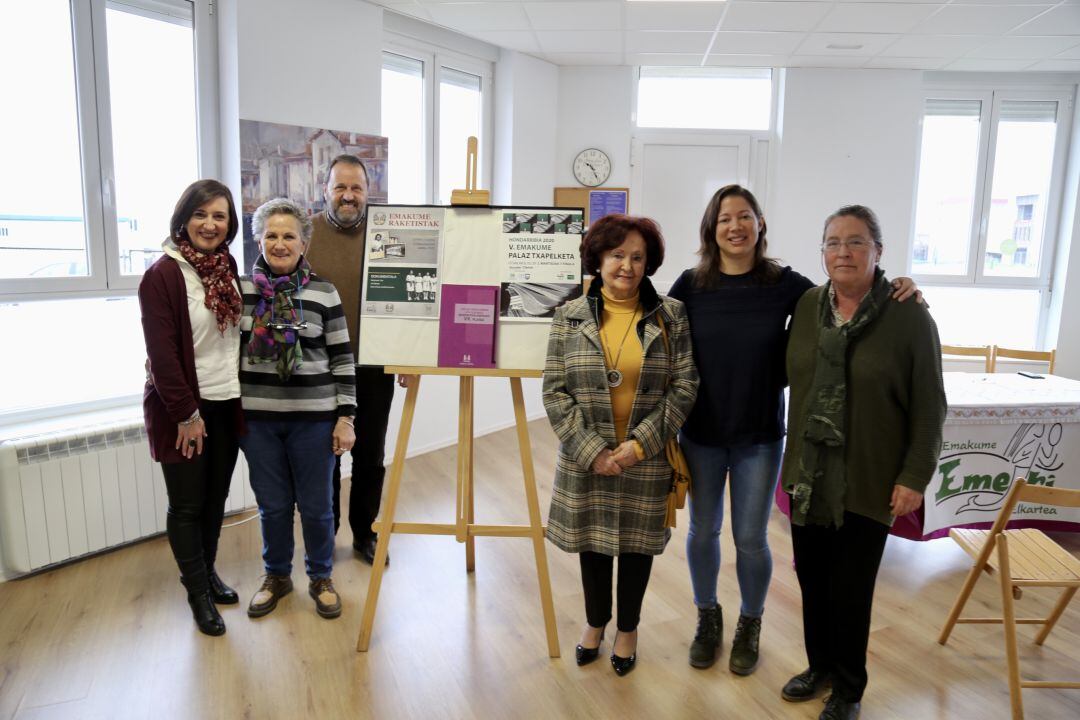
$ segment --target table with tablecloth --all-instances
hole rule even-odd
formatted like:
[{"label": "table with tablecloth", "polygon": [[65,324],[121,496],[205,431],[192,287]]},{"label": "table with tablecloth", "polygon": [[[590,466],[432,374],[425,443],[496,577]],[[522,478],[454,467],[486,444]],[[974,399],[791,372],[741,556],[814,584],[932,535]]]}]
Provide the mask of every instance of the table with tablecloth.
[{"label": "table with tablecloth", "polygon": [[[948,407],[938,463],[919,510],[896,520],[891,531],[895,535],[920,541],[948,535],[950,527],[990,527],[1014,478],[1025,477],[1029,483],[1080,489],[1080,381],[1049,375],[1037,379],[1014,373],[985,374],[950,372],[944,374]],[[1080,532],[1080,509],[1019,503],[1008,526]],[[778,487],[776,498],[780,510],[789,515],[789,496]]]}]

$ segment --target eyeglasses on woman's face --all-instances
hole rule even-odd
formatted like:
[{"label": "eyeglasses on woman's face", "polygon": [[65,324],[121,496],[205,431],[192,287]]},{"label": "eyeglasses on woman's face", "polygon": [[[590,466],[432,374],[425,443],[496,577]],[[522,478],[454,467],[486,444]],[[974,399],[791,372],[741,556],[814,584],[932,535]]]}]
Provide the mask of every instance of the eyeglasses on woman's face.
[{"label": "eyeglasses on woman's face", "polygon": [[842,239],[835,238],[829,238],[822,243],[822,248],[823,252],[831,254],[837,253],[843,248],[853,252],[864,252],[870,249],[874,244],[872,240],[859,237]]}]

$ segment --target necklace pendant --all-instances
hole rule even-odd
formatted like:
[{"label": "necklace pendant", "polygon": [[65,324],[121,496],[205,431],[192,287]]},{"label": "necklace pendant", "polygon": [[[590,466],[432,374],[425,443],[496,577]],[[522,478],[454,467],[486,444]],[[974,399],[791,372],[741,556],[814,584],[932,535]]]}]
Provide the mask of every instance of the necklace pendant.
[{"label": "necklace pendant", "polygon": [[612,369],[607,372],[607,382],[610,388],[614,388],[618,387],[622,384],[623,376],[619,370],[615,369]]}]

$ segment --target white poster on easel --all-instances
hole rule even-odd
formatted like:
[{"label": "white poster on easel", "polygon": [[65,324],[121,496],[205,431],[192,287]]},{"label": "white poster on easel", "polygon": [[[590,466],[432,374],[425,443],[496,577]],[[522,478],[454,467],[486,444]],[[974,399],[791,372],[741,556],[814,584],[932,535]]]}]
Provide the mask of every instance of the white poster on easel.
[{"label": "white poster on easel", "polygon": [[371,205],[369,210],[361,307],[359,362],[366,365],[438,366],[441,288],[445,285],[490,286],[499,290],[498,326],[496,330],[496,365],[504,369],[543,369],[550,322],[556,308],[581,294],[580,245],[583,231],[582,212],[542,208],[452,207]]},{"label": "white poster on easel", "polygon": [[508,210],[503,212],[502,228],[503,264],[500,280],[501,297],[500,306],[500,318],[507,322],[550,322],[556,308],[581,294],[581,273],[580,248],[582,225],[580,214],[565,212],[540,212],[524,210]]},{"label": "white poster on easel", "polygon": [[368,234],[361,301],[361,317],[390,316],[398,318],[438,318],[439,312],[438,295],[440,258],[443,241],[444,212],[442,208],[403,209],[387,208],[375,208],[369,215]]}]

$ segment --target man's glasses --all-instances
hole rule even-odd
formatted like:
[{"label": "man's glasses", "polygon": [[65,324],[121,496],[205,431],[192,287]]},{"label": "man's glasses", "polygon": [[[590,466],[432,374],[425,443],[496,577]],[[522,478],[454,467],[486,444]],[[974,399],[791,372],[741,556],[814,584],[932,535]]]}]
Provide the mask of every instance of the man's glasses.
[{"label": "man's glasses", "polygon": [[873,245],[872,241],[861,238],[853,238],[844,240],[834,239],[829,239],[822,244],[823,251],[827,253],[835,253],[840,251],[841,246],[853,252],[859,252],[867,250]]}]

